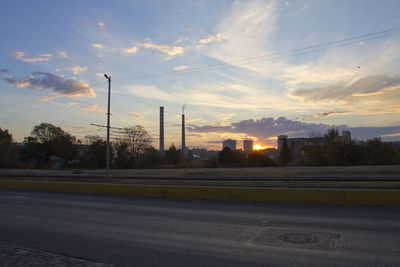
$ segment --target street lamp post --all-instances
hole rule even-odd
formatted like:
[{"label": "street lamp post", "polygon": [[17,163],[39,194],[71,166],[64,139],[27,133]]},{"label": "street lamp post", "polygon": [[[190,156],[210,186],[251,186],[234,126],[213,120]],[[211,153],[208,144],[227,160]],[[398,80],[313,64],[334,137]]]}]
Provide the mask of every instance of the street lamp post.
[{"label": "street lamp post", "polygon": [[107,133],[106,152],[106,178],[110,178],[110,141],[109,143],[110,137],[110,99],[111,81],[111,76],[109,76],[106,74],[104,74],[105,77],[108,81],[108,100],[107,119]]}]

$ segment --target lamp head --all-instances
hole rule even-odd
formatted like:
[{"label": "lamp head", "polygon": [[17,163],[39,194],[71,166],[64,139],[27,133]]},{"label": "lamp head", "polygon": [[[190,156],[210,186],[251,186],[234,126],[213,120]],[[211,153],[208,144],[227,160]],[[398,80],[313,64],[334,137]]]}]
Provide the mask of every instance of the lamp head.
[{"label": "lamp head", "polygon": [[104,74],[104,77],[107,79],[109,79],[109,76],[106,74]]}]

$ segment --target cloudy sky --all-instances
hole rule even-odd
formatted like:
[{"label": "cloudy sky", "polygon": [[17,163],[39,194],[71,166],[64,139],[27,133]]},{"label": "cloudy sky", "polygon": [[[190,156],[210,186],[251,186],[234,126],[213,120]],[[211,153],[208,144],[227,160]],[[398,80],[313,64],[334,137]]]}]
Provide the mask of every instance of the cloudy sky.
[{"label": "cloudy sky", "polygon": [[350,130],[354,138],[363,139],[379,136],[388,141],[400,139],[400,115],[400,2],[396,0],[308,1],[114,1],[3,1],[1,10],[2,40],[0,44],[0,127],[9,129],[16,141],[22,141],[39,122],[49,122],[61,127],[79,138],[89,135],[105,136],[105,129],[94,127],[89,124],[106,124],[107,82],[104,73],[112,76],[111,123],[115,128],[138,124],[144,126],[157,141],[160,105],[165,107],[166,148],[172,143],[180,146],[180,117],[182,106],[186,104],[187,142],[188,147],[220,148],[223,139],[232,138],[239,140],[250,137],[262,146],[276,146],[276,135],[285,134],[291,137],[305,137],[317,133],[322,134],[331,127]]}]

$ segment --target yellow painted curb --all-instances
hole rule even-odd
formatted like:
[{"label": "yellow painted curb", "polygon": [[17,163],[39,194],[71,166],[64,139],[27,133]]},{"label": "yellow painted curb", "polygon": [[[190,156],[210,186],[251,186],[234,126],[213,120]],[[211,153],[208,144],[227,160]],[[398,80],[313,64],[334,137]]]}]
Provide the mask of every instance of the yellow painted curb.
[{"label": "yellow painted curb", "polygon": [[387,206],[400,207],[400,190],[346,189],[287,188],[224,187],[202,186],[183,186],[149,185],[115,184],[95,183],[73,182],[51,182],[29,181],[18,181],[4,180],[0,182],[0,189],[6,189],[36,191],[75,193],[85,193],[111,195],[119,195],[149,197],[157,197],[195,199],[224,200],[255,202],[286,203],[304,203],[346,205]]}]

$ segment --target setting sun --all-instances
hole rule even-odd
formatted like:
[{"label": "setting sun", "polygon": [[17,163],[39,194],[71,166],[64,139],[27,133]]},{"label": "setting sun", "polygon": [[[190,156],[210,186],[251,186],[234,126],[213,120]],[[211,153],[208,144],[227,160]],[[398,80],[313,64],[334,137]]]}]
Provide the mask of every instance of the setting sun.
[{"label": "setting sun", "polygon": [[253,146],[253,150],[261,150],[262,149],[261,145],[257,145],[259,144]]}]

